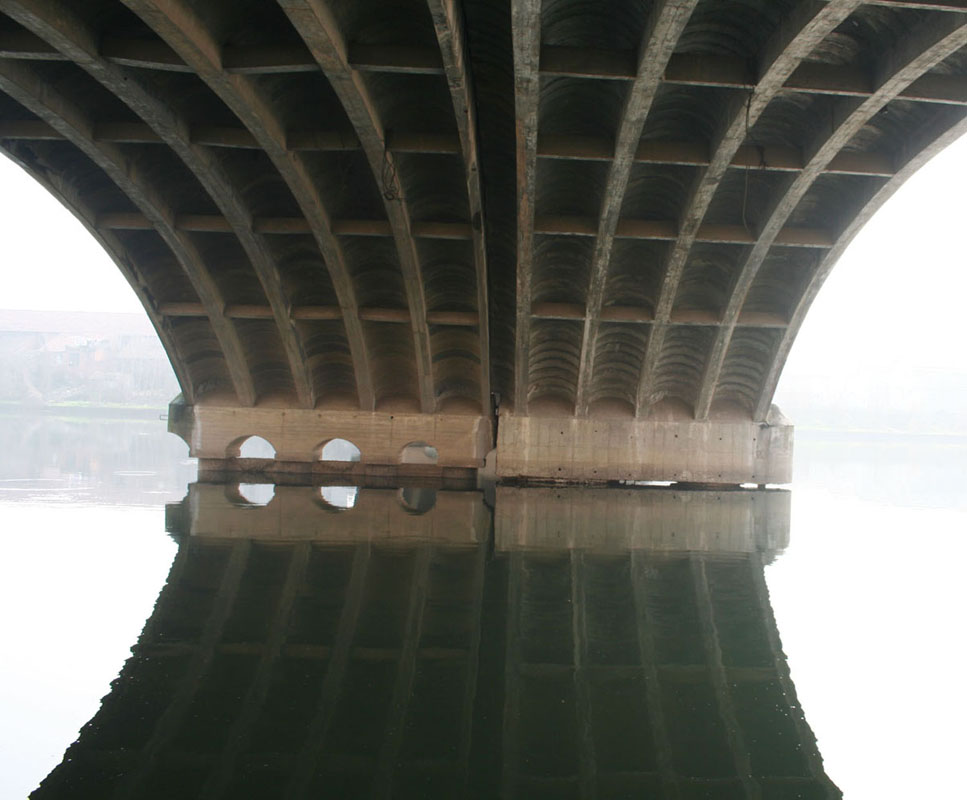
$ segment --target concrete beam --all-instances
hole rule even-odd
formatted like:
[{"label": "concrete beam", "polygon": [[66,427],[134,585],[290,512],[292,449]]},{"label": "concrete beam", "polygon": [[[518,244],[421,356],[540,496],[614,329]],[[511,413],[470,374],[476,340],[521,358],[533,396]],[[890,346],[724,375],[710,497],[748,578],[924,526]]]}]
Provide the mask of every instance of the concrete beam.
[{"label": "concrete beam", "polygon": [[246,408],[233,406],[172,404],[169,411],[169,431],[181,437],[188,444],[191,457],[218,462],[223,469],[230,472],[242,442],[253,435],[269,441],[276,451],[275,462],[309,464],[320,461],[320,451],[327,442],[336,438],[346,439],[359,448],[361,464],[400,465],[405,446],[414,442],[424,442],[436,448],[439,467],[480,468],[492,446],[492,426],[489,418],[470,414],[424,414],[412,412],[380,411],[369,412],[347,409],[302,409],[267,407]]},{"label": "concrete beam", "polygon": [[738,419],[718,420],[622,418],[600,419],[588,418],[523,416],[501,414],[497,446],[497,475],[502,481],[519,479],[548,480],[570,483],[615,481],[665,481],[730,484],[782,484],[791,482],[793,426],[779,416],[770,424]]},{"label": "concrete beam", "polygon": [[882,55],[877,71],[880,77],[878,88],[846,114],[840,123],[828,131],[821,132],[809,151],[812,155],[803,171],[797,174],[761,225],[757,239],[743,263],[736,278],[710,355],[705,364],[705,370],[695,408],[695,416],[700,419],[707,417],[710,412],[733,333],[738,323],[738,317],[755,277],[774,244],[779,243],[778,234],[827,165],[869,122],[873,117],[903,93],[904,89],[930,69],[967,45],[967,26],[961,17],[946,16],[936,20],[930,20],[913,29],[888,52]]},{"label": "concrete beam", "polygon": [[476,288],[478,343],[480,355],[480,407],[483,412],[491,405],[489,311],[489,294],[486,244],[483,221],[485,214],[482,183],[479,167],[480,160],[475,95],[472,76],[469,70],[470,58],[466,48],[466,29],[460,4],[452,0],[428,0],[428,6],[432,17],[454,110],[466,180],[470,219],[476,223],[470,226],[473,244]]},{"label": "concrete beam", "polygon": [[[198,75],[235,114],[269,158],[290,190],[310,228],[325,262],[340,307],[348,310],[345,329],[354,368],[357,395],[361,409],[372,410],[376,401],[367,343],[361,326],[356,318],[356,290],[344,257],[341,245],[331,229],[327,206],[302,157],[286,150],[284,127],[257,82],[243,75],[232,76],[221,69],[219,47],[199,17],[183,4],[176,9],[176,19],[169,18],[166,12],[172,10],[147,0],[126,0],[125,5],[144,20]],[[253,261],[273,307],[289,359],[301,359],[304,349],[294,327],[285,324],[288,316],[279,271],[273,264]],[[237,236],[247,252],[263,249],[264,244],[243,227],[236,226]],[[307,399],[314,393],[308,372],[292,372],[300,395]],[[203,184],[207,178],[205,173],[192,168]],[[251,214],[244,216],[244,224],[249,226]]]},{"label": "concrete beam", "polygon": [[634,80],[629,89],[618,128],[613,158],[610,163],[603,201],[596,228],[596,238],[586,296],[588,312],[584,321],[576,390],[575,411],[578,416],[587,416],[595,370],[595,360],[601,308],[604,298],[611,256],[625,195],[644,126],[660,86],[667,62],[672,55],[675,45],[695,7],[696,0],[668,0],[653,7],[639,51],[639,60]]},{"label": "concrete beam", "polygon": [[172,225],[173,211],[145,178],[142,170],[133,168],[134,160],[116,145],[92,140],[90,133],[94,127],[93,121],[67,97],[48,86],[32,67],[14,62],[0,63],[0,89],[15,99],[59,133],[102,170],[141,212],[132,216],[142,217],[148,227],[157,231],[188,278],[198,297],[222,351],[236,396],[243,405],[253,405],[256,400],[256,390],[238,333],[224,313],[224,297],[201,252],[190,239]]},{"label": "concrete beam", "polygon": [[410,321],[420,406],[425,413],[433,413],[437,407],[430,337],[426,315],[427,308],[421,261],[415,240],[409,199],[400,179],[393,153],[387,149],[383,124],[367,84],[349,62],[347,44],[332,11],[324,0],[283,0],[280,5],[316,61],[342,105],[359,141],[375,180],[380,187],[384,208],[396,249],[398,263],[410,312]]},{"label": "concrete beam", "polygon": [[538,114],[540,97],[540,69],[541,0],[515,0],[512,4],[512,21],[516,133],[517,194],[517,264],[515,344],[513,405],[518,413],[526,414],[530,380],[530,308],[532,301],[532,283],[531,266],[533,261],[537,183]]},{"label": "concrete beam", "polygon": [[656,393],[654,388],[660,384],[660,369],[668,325],[689,255],[720,184],[744,143],[750,130],[773,100],[779,95],[786,81],[817,44],[838,27],[860,4],[860,0],[843,0],[843,2],[826,4],[804,3],[799,5],[787,24],[780,27],[767,44],[759,63],[759,80],[743,103],[737,99],[728,110],[729,118],[712,150],[708,165],[696,183],[683,214],[678,237],[667,258],[655,313],[656,323],[649,337],[637,391],[637,414],[645,412]]}]

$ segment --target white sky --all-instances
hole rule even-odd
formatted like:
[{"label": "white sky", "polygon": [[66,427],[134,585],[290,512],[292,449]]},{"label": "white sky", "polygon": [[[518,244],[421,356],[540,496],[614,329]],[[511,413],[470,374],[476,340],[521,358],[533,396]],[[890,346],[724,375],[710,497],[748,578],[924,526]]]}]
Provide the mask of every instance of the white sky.
[{"label": "white sky", "polygon": [[[967,138],[962,139],[935,158],[904,185],[857,237],[831,275],[810,312],[791,355],[786,373],[853,372],[859,363],[890,369],[895,364],[950,367],[957,364],[967,371],[967,358],[960,326],[967,290],[967,250],[960,240],[967,217]],[[4,287],[0,308],[111,311],[141,311],[141,305],[119,271],[83,227],[41,187],[6,158],[0,158],[0,225]]]},{"label": "white sky", "polygon": [[4,277],[0,309],[141,312],[143,307],[118,269],[100,246],[70,212],[8,158],[0,157],[0,256]]},{"label": "white sky", "polygon": [[910,178],[859,233],[832,272],[808,314],[787,363],[786,372],[851,371],[859,364],[869,363],[889,370],[898,364],[967,369],[962,323],[967,287],[967,250],[962,242],[967,219],[967,137],[962,137]]}]

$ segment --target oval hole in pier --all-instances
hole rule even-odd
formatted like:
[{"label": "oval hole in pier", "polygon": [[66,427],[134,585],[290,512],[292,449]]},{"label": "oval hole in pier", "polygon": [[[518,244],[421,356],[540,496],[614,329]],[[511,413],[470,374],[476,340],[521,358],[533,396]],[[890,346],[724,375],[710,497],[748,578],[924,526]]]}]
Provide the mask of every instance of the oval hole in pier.
[{"label": "oval hole in pier", "polygon": [[338,510],[347,510],[354,507],[358,494],[358,486],[323,486],[320,490],[322,500],[326,505]]},{"label": "oval hole in pier", "polygon": [[402,505],[407,512],[413,514],[421,514],[425,513],[434,507],[437,499],[437,490],[433,488],[421,487],[405,487],[400,489],[399,495],[399,499]]},{"label": "oval hole in pier", "polygon": [[408,443],[402,450],[400,456],[400,462],[406,464],[425,464],[432,465],[437,463],[438,459],[438,452],[436,448],[425,442],[420,441]]},{"label": "oval hole in pier", "polygon": [[320,460],[325,461],[352,462],[359,462],[361,459],[361,452],[359,448],[350,441],[340,438],[335,438],[326,442],[319,450]]},{"label": "oval hole in pier", "polygon": [[238,485],[238,493],[244,501],[253,506],[265,506],[273,499],[275,491],[275,485],[271,483],[245,483]]},{"label": "oval hole in pier", "polygon": [[269,459],[274,459],[276,455],[276,451],[272,444],[262,437],[252,435],[242,440],[236,440],[229,449],[229,457]]}]

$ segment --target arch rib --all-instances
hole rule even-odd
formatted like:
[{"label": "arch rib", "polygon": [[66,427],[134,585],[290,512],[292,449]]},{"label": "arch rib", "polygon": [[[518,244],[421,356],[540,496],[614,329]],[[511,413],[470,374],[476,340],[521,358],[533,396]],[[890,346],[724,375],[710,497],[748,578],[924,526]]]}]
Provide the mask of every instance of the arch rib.
[{"label": "arch rib", "polygon": [[707,363],[694,415],[702,420],[708,416],[725,357],[743,304],[751,284],[783,225],[829,162],[868,122],[871,118],[899,94],[906,86],[952,54],[967,45],[967,22],[964,17],[951,15],[946,17],[928,20],[910,32],[878,65],[879,87],[868,97],[854,106],[839,126],[811,148],[813,155],[777,203],[740,271]]},{"label": "arch rib", "polygon": [[167,354],[185,400],[189,403],[194,402],[194,388],[190,375],[182,359],[167,318],[156,308],[152,298],[132,266],[135,261],[126,255],[126,248],[112,231],[106,231],[98,228],[95,214],[89,209],[70,198],[45,176],[40,174],[10,151],[3,149],[4,153],[29,174],[66,208],[70,211],[100,245],[116,265],[140,301]]},{"label": "arch rib", "polygon": [[312,402],[312,392],[296,332],[288,318],[277,270],[266,247],[251,234],[251,216],[241,205],[226,176],[214,160],[205,156],[201,148],[190,145],[187,125],[175,117],[169,106],[142,87],[124,67],[112,63],[100,55],[99,39],[71,5],[43,0],[13,0],[4,3],[4,11],[84,69],[149,124],[175,152],[198,179],[227,219],[257,274],[273,313],[300,403],[309,406]]},{"label": "arch rib", "polygon": [[517,180],[517,281],[514,410],[517,415],[525,415],[527,411],[530,364],[530,338],[532,291],[531,270],[533,258],[536,191],[538,112],[540,89],[539,69],[541,21],[541,0],[512,0],[512,21],[515,97]]},{"label": "arch rib", "polygon": [[680,224],[679,234],[668,260],[661,286],[653,324],[640,377],[636,407],[639,415],[652,403],[663,344],[687,258],[694,244],[700,226],[722,179],[745,139],[748,129],[752,127],[802,60],[831,32],[862,4],[862,0],[832,0],[826,3],[804,0],[795,8],[790,23],[781,27],[766,47],[760,62],[760,78],[746,101],[735,105],[728,125],[694,190]]},{"label": "arch rib", "polygon": [[[381,173],[392,175],[394,183],[398,181],[394,155],[387,147],[385,135],[375,107],[359,74],[349,63],[347,46],[329,9],[323,0],[277,0],[318,63],[344,108],[363,149],[374,177],[378,180]],[[384,205],[397,250],[410,312],[410,323],[413,336],[421,408],[424,413],[433,413],[436,405],[425,297],[420,264],[405,196],[401,188],[397,185],[387,188],[395,193],[394,198],[383,192]]]},{"label": "arch rib", "polygon": [[832,269],[857,234],[872,217],[912,175],[934,156],[946,147],[967,134],[967,118],[956,113],[950,126],[931,142],[913,143],[909,150],[917,154],[900,167],[890,181],[880,189],[854,218],[813,274],[794,309],[764,378],[754,411],[754,419],[758,421],[766,420],[783,368],[807,313]]},{"label": "arch rib", "polygon": [[490,407],[490,392],[489,302],[488,298],[486,248],[483,220],[484,214],[479,165],[475,101],[469,69],[469,62],[465,47],[466,38],[462,13],[454,0],[427,0],[437,37],[453,105],[466,176],[472,231],[477,290],[478,334],[480,351],[481,413],[488,414]]},{"label": "arch rib", "polygon": [[255,392],[243,349],[232,322],[224,315],[225,302],[205,266],[203,257],[189,239],[174,226],[175,214],[152,190],[137,179],[137,171],[129,168],[128,160],[116,145],[94,141],[95,125],[76,106],[38,77],[32,69],[23,65],[0,61],[0,89],[59,132],[96,164],[139,209],[166,243],[192,283],[222,349],[236,394],[241,404],[251,406],[255,401]]},{"label": "arch rib", "polygon": [[[131,169],[130,160],[114,145],[97,140],[96,127],[71,101],[51,88],[28,68],[0,61],[0,88],[47,123],[82,152],[105,173],[121,192],[139,208],[151,229],[157,232],[171,251],[189,279],[200,300],[201,315],[207,317],[223,353],[235,393],[240,403],[249,406],[254,404],[256,397],[251,374],[234,325],[225,313],[225,304],[220,292],[205,265],[203,257],[188,237],[176,227],[176,214],[149,186],[139,179],[137,171]],[[150,295],[138,294],[147,309],[164,318],[164,308]]]},{"label": "arch rib", "polygon": [[[358,399],[362,410],[373,411],[375,403],[371,370],[353,285],[323,202],[311,179],[300,155],[287,150],[284,130],[249,76],[229,74],[222,69],[218,47],[195,13],[182,2],[155,2],[151,0],[121,0],[127,7],[139,16],[188,63],[208,86],[236,115],[261,149],[265,151],[294,196],[324,258],[341,310],[354,368]],[[268,298],[283,337],[290,363],[307,405],[315,405],[317,401],[308,374],[304,354],[287,304],[284,299],[278,269],[269,267],[264,276],[274,290]],[[251,215],[244,214],[236,231],[243,243],[249,242],[264,247],[261,239],[250,233],[252,225]],[[178,13],[168,13],[172,6],[177,6]],[[206,179],[203,171],[198,178]]]},{"label": "arch rib", "polygon": [[639,49],[637,74],[629,89],[618,130],[613,159],[610,164],[597,231],[588,288],[578,378],[575,413],[579,416],[587,416],[594,371],[595,349],[608,270],[617,226],[630,176],[644,125],[660,85],[667,63],[698,0],[667,0],[653,8]]}]

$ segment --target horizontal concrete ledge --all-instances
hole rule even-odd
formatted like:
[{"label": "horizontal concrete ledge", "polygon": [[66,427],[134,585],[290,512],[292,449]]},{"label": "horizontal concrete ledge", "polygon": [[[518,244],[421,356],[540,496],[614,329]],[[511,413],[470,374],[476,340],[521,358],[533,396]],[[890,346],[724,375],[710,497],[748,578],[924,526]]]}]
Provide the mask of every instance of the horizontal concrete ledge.
[{"label": "horizontal concrete ledge", "polygon": [[[242,444],[253,435],[264,439],[273,447],[278,471],[286,471],[284,464],[312,464],[320,461],[323,446],[333,439],[346,439],[360,450],[360,464],[402,465],[406,446],[421,442],[437,450],[436,467],[477,468],[483,466],[486,455],[493,447],[491,419],[479,415],[399,413],[264,407],[245,407],[197,404],[193,406],[175,402],[169,406],[169,431],[178,435],[189,445],[189,455],[210,462],[223,461],[225,468],[252,468],[254,459],[238,459]],[[330,465],[351,462],[325,462]]]},{"label": "horizontal concrete ledge", "polygon": [[417,486],[452,489],[477,489],[477,469],[470,467],[442,467],[435,465],[409,464],[373,464],[357,462],[285,461],[274,459],[235,458],[231,459],[198,459],[198,480],[204,482],[269,483],[292,486],[354,485],[375,488],[398,488],[402,486]]},{"label": "horizontal concrete ledge", "polygon": [[[712,419],[548,416],[500,414],[495,455],[486,460],[493,447],[493,424],[489,418],[476,415],[400,413],[209,405],[170,404],[169,429],[188,442],[190,455],[199,459],[203,480],[227,480],[244,472],[279,483],[314,483],[330,475],[350,477],[355,484],[378,479],[393,485],[408,481],[429,481],[439,485],[470,486],[477,471],[489,482],[543,482],[586,484],[645,481],[660,481],[718,485],[790,483],[791,479],[793,428],[776,410],[763,424],[740,418]],[[353,443],[361,451],[356,462],[322,461],[323,447],[335,438]],[[274,459],[241,458],[243,443],[254,435],[267,441],[275,451]]]},{"label": "horizontal concrete ledge", "polygon": [[291,541],[309,540],[322,544],[367,541],[475,544],[488,541],[493,513],[495,548],[499,551],[518,550],[545,552],[575,550],[614,554],[636,549],[668,552],[763,553],[768,560],[787,546],[789,541],[790,493],[784,490],[682,490],[671,487],[599,488],[573,487],[545,488],[497,487],[492,512],[480,491],[417,490],[417,495],[404,489],[359,488],[351,508],[341,509],[328,503],[320,487],[275,486],[274,496],[264,506],[245,501],[236,484],[192,483],[183,502],[166,506],[167,528],[173,533],[204,538]]},{"label": "horizontal concrete ledge", "polygon": [[783,484],[791,482],[793,427],[776,411],[767,424],[739,419],[718,420],[544,417],[501,414],[498,429],[496,472],[500,480],[532,479],[577,483],[602,483],[612,481],[662,481],[713,484]]}]

